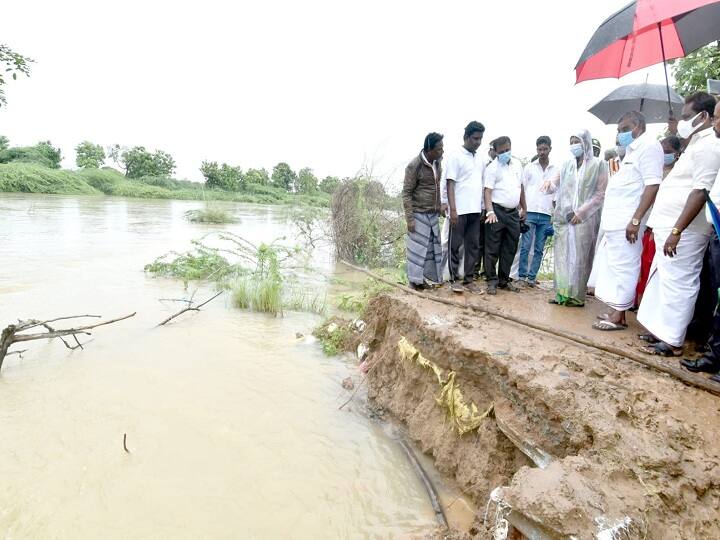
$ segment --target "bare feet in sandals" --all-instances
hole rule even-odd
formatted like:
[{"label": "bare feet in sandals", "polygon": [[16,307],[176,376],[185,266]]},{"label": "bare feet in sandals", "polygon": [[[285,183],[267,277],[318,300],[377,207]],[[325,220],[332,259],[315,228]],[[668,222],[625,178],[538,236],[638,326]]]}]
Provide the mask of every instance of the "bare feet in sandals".
[{"label": "bare feet in sandals", "polygon": [[592,328],[597,330],[604,331],[616,331],[623,330],[627,329],[627,324],[619,323],[615,323],[608,319],[602,319],[592,325]]}]

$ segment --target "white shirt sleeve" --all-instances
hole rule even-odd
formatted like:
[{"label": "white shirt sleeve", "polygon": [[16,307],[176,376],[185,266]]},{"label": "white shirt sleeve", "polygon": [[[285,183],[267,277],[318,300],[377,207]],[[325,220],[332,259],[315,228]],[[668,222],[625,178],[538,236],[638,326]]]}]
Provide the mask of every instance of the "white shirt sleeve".
[{"label": "white shirt sleeve", "polygon": [[654,185],[658,185],[662,182],[664,161],[664,153],[660,142],[653,142],[642,154],[638,167],[644,186]]},{"label": "white shirt sleeve", "polygon": [[497,161],[493,160],[486,168],[484,174],[483,180],[484,184],[484,188],[494,189],[496,181]]},{"label": "white shirt sleeve", "polygon": [[521,178],[521,182],[524,188],[527,190],[527,186],[531,175],[530,167],[532,164],[532,162],[530,162],[522,169]]},{"label": "white shirt sleeve", "polygon": [[447,171],[444,167],[441,177],[440,186],[441,191],[440,196],[441,200],[441,204],[448,204],[447,183]]},{"label": "white shirt sleeve", "polygon": [[444,175],[446,180],[449,179],[457,182],[459,175],[459,160],[456,155],[451,155],[448,159],[445,169]]},{"label": "white shirt sleeve", "polygon": [[[710,144],[698,145],[693,154],[692,178],[692,188],[695,190],[702,189],[711,190],[720,167],[720,146],[713,144],[715,141],[711,140]],[[715,137],[714,133],[709,136]]]}]

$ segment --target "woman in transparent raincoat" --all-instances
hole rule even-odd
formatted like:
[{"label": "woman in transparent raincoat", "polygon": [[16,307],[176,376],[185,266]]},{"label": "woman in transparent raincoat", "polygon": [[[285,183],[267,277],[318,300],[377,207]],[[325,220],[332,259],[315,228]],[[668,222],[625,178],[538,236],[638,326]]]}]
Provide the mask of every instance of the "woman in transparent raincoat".
[{"label": "woman in transparent raincoat", "polygon": [[544,187],[547,191],[555,192],[555,207],[552,219],[554,231],[555,298],[551,299],[550,303],[568,306],[582,307],[585,302],[587,284],[592,267],[608,175],[607,163],[602,159],[593,157],[592,140],[590,133],[586,130],[582,130],[570,138],[570,151],[574,157],[563,164],[558,178],[547,183]]}]

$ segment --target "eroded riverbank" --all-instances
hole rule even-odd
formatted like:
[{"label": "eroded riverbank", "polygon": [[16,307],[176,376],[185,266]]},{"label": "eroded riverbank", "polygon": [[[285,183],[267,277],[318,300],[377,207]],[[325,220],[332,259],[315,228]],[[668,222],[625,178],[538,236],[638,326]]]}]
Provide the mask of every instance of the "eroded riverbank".
[{"label": "eroded riverbank", "polygon": [[[476,504],[476,519],[470,537],[490,539],[491,531],[504,519],[538,538],[712,538],[720,536],[718,504],[720,500],[720,428],[717,421],[720,399],[636,363],[492,317],[399,293],[377,297],[370,306],[364,340],[369,346],[369,393],[370,401],[407,425],[408,433],[446,475],[453,477]],[[504,309],[529,317],[539,317],[576,332],[589,327],[595,314],[593,309],[549,313],[541,291],[510,299]],[[470,415],[478,427],[461,436],[438,399],[452,372],[454,389],[460,389],[466,405],[476,404],[477,412]],[[417,353],[407,353],[407,344]],[[493,491],[495,501],[487,505]]]}]

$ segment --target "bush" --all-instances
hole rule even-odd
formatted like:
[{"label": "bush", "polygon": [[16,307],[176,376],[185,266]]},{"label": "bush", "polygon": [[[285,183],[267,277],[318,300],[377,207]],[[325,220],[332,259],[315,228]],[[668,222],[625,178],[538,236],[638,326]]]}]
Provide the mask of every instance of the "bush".
[{"label": "bush", "polygon": [[118,184],[125,181],[124,176],[113,169],[103,169],[87,168],[75,173],[91,186],[100,191],[108,195],[114,194],[116,188]]},{"label": "bush", "polygon": [[225,224],[230,223],[234,223],[237,221],[230,212],[219,208],[207,207],[203,209],[190,210],[185,213],[186,218],[191,222],[200,223]]},{"label": "bush", "polygon": [[331,222],[333,238],[338,258],[349,262],[374,267],[396,267],[403,263],[402,251],[402,243],[405,230],[405,221],[399,199],[388,197],[381,183],[365,178],[344,180],[334,191],[331,203]]},{"label": "bush", "polygon": [[0,164],[0,192],[15,192],[61,194],[99,194],[100,192],[86,182],[75,172],[50,169],[36,164],[24,163],[11,163],[7,164]]},{"label": "bush", "polygon": [[42,143],[31,147],[15,147],[0,151],[0,163],[30,163],[40,165],[52,169],[58,169],[60,161],[60,153],[54,149],[47,143]]}]

